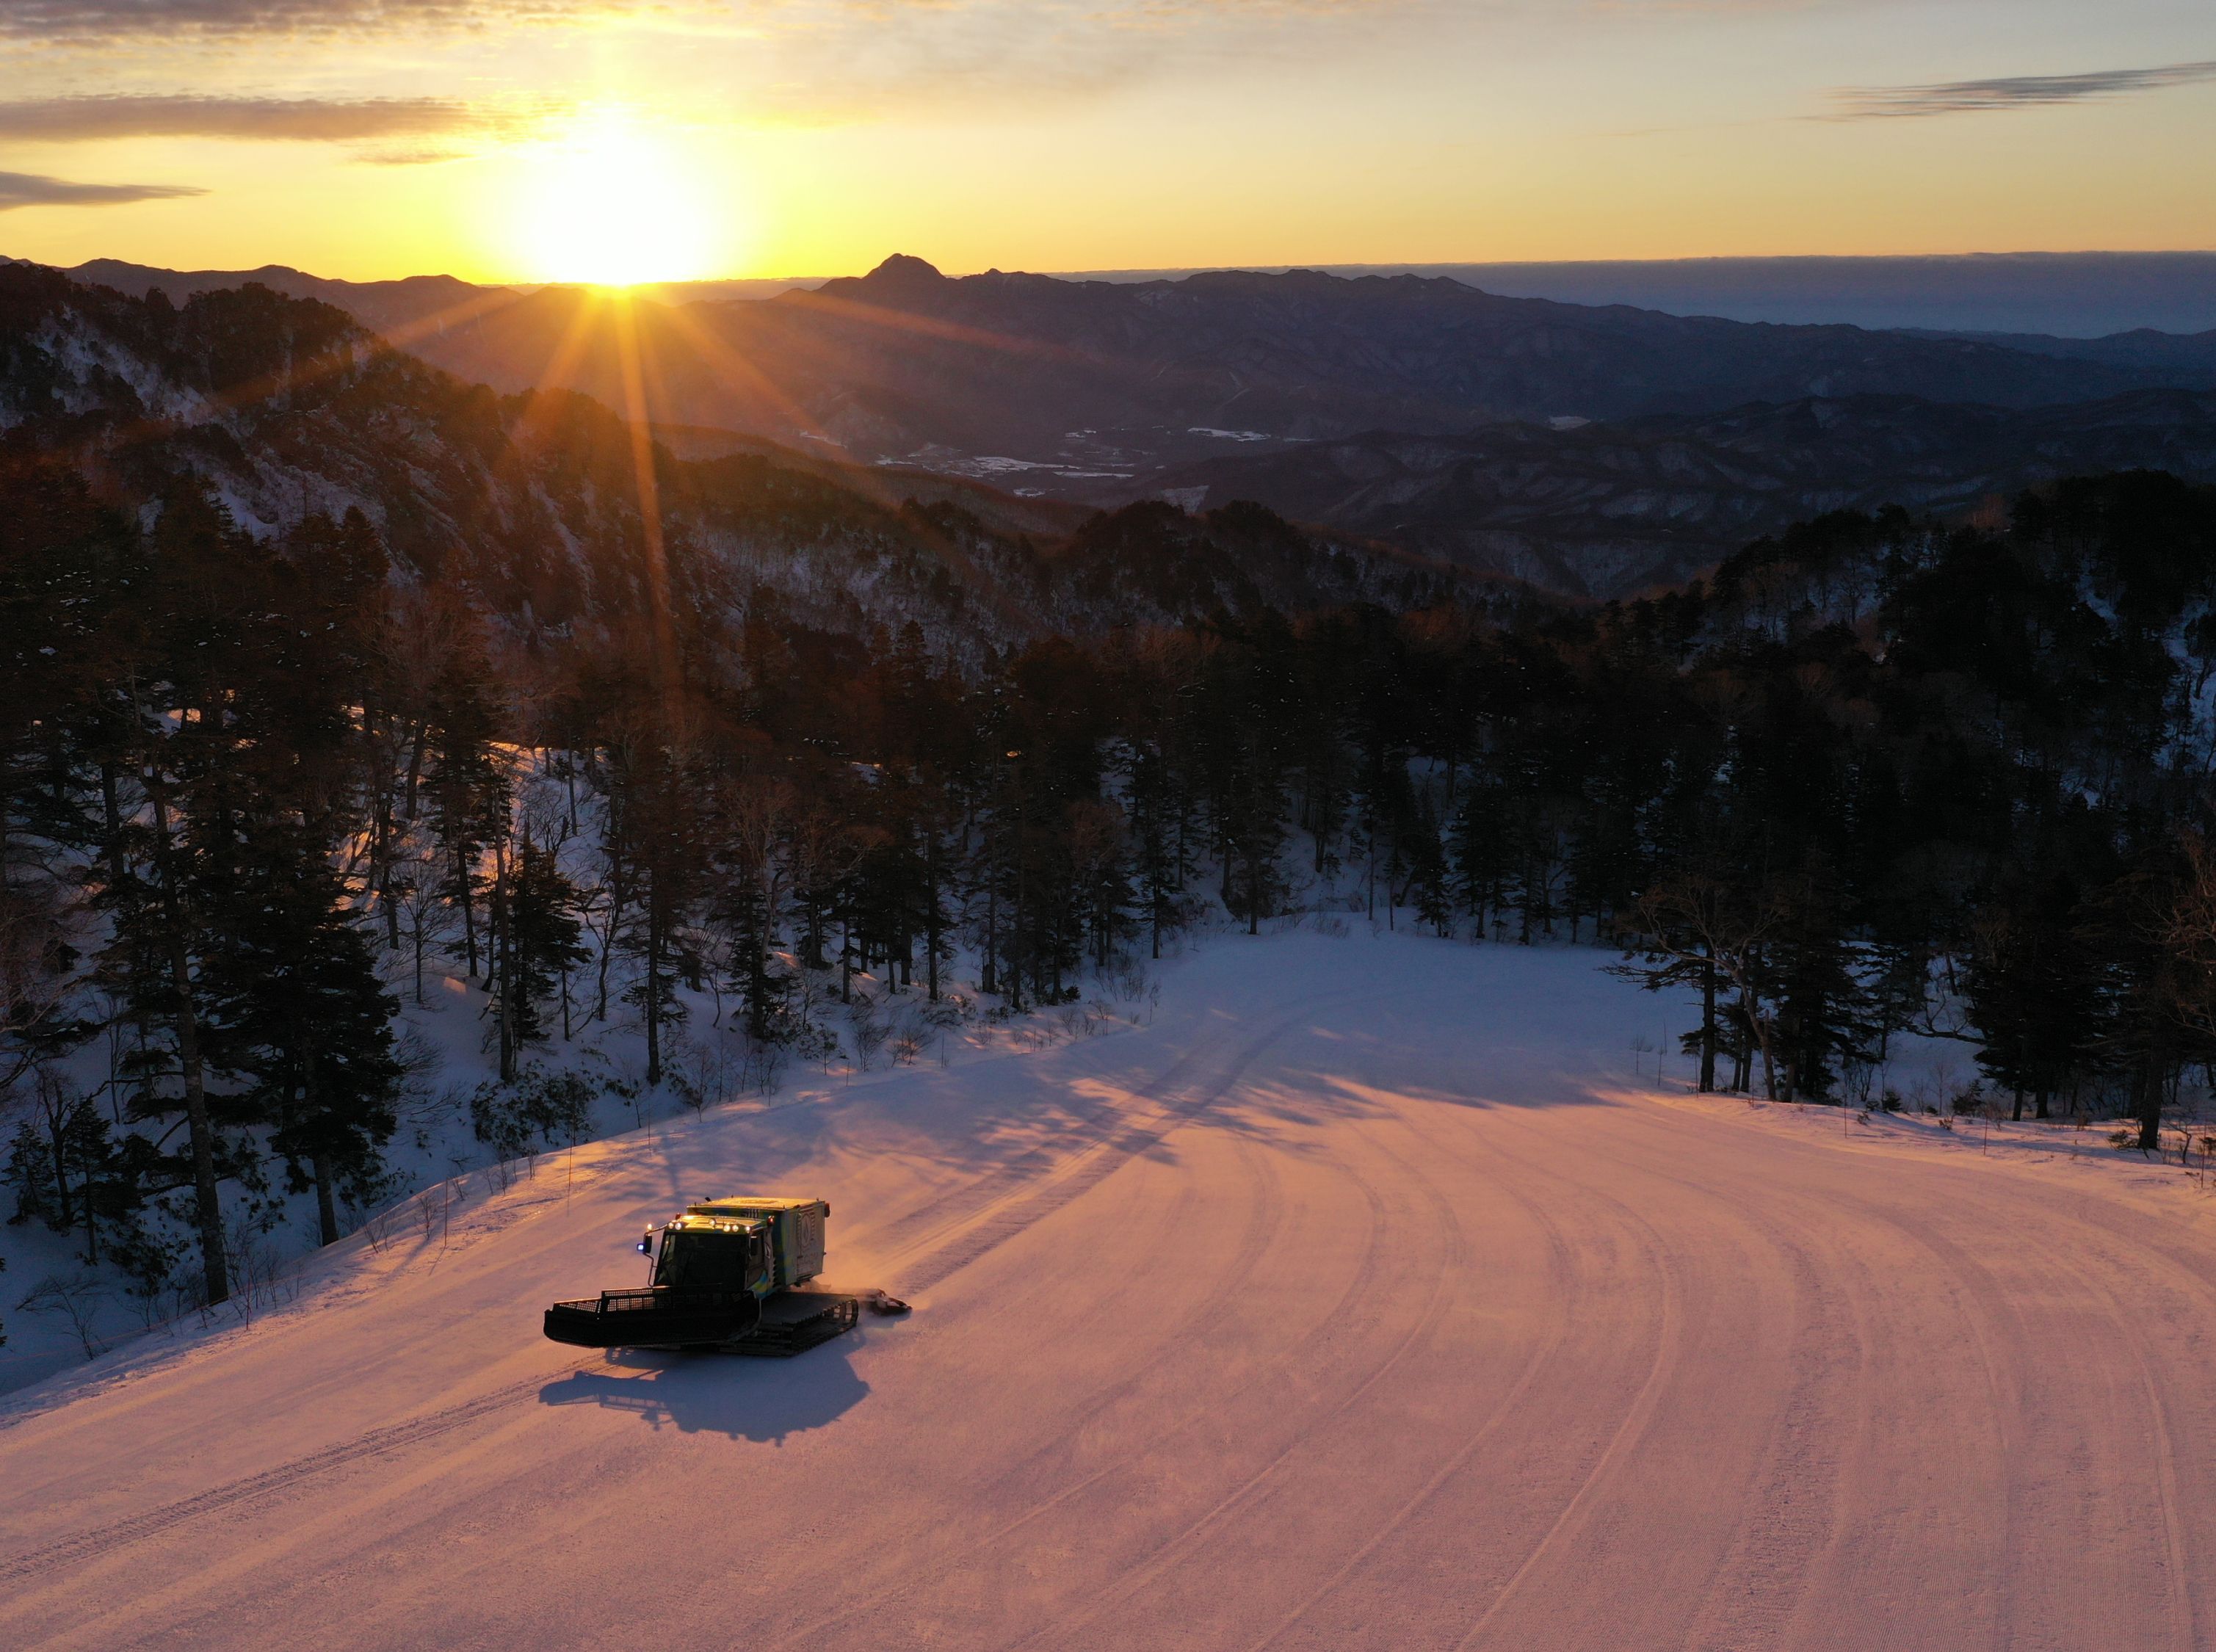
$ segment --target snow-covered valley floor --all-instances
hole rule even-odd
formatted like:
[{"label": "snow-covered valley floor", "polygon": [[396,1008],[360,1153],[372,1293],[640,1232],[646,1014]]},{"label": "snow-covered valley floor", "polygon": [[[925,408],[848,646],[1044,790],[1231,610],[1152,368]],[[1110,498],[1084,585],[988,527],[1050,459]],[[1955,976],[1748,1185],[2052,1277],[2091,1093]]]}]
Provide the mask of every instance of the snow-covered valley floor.
[{"label": "snow-covered valley floor", "polygon": [[[0,1402],[0,1644],[22,1649],[2194,1649],[2216,1641],[2215,1200],[2187,1173],[2090,1151],[2012,1150],[1918,1122],[1692,1098],[1635,1071],[1627,1028],[1661,1025],[1657,1002],[1597,973],[1598,955],[1302,934],[1212,943],[1170,974],[1154,1026],[970,1068],[904,1069],[821,1100],[718,1112],[540,1161],[531,1177],[420,1207],[327,1254],[293,1304],[207,1335],[138,1343]],[[568,1350],[539,1336],[545,1303],[639,1279],[630,1242],[685,1198],[749,1191],[820,1194],[831,1201],[832,1285],[890,1287],[917,1309],[789,1362]]]}]

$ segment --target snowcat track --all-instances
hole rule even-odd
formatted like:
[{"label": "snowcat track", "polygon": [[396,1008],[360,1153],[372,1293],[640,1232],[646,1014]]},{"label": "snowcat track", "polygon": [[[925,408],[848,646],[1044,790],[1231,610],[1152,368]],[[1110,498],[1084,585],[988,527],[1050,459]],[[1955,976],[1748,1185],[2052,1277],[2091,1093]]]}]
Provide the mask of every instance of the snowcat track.
[{"label": "snowcat track", "polygon": [[[854,1328],[859,1322],[861,1304],[858,1298],[813,1293],[787,1293],[765,1302],[763,1317],[745,1335],[712,1345],[712,1352],[754,1357],[790,1358],[832,1340]],[[797,1318],[787,1318],[791,1306],[817,1303],[824,1304],[816,1311]]]}]

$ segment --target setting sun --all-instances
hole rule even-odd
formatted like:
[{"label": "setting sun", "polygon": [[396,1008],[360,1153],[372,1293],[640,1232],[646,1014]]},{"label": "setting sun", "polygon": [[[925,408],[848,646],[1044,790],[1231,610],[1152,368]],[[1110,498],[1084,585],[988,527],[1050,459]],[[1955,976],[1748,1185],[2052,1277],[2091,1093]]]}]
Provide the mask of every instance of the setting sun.
[{"label": "setting sun", "polygon": [[728,240],[717,206],[684,158],[625,123],[608,121],[580,130],[574,144],[547,156],[519,204],[514,237],[519,259],[530,276],[539,280],[613,286],[695,278],[707,274]]}]

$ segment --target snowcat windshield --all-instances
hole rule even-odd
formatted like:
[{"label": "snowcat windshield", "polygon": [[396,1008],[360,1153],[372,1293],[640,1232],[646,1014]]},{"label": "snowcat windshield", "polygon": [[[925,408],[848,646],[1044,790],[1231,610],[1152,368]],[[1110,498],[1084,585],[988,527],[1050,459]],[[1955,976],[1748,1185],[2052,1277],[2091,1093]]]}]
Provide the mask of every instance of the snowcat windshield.
[{"label": "snowcat windshield", "polygon": [[655,1276],[656,1285],[699,1289],[743,1290],[747,1288],[749,1236],[743,1232],[676,1230],[664,1234]]}]

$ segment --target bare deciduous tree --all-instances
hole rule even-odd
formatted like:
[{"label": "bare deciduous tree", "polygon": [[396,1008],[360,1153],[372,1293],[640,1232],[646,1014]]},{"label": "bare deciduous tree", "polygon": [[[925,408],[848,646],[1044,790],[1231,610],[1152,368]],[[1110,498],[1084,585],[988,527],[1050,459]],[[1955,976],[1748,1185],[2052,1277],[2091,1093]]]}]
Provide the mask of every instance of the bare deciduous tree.
[{"label": "bare deciduous tree", "polygon": [[1777,1097],[1772,1019],[1760,989],[1762,947],[1781,915],[1777,903],[1708,873],[1680,874],[1642,893],[1618,928],[1630,960],[1610,967],[1610,972],[1638,982],[1649,991],[1679,985],[1694,985],[1700,990],[1702,1014],[1698,1088],[1704,1093],[1714,1090],[1720,997],[1725,988],[1736,994],[1738,1018],[1754,1039],[1762,1058],[1765,1095]]}]

